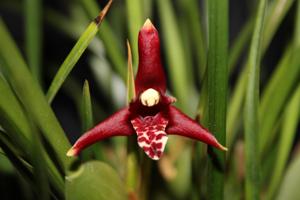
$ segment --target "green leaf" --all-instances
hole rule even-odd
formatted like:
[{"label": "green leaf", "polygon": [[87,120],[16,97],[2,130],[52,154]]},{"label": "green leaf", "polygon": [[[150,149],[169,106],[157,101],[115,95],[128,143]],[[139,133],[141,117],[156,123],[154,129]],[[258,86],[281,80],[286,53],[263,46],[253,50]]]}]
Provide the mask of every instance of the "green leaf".
[{"label": "green leaf", "polygon": [[[67,94],[70,97],[75,104],[78,111],[78,113],[82,112],[82,86],[78,83],[74,77],[70,76],[69,77],[66,81],[62,87],[62,89],[66,95]],[[104,113],[102,106],[97,103],[99,102],[92,101],[93,105],[93,110],[95,111],[94,113],[97,119],[98,118],[104,119],[102,118],[108,114]]]},{"label": "green leaf", "polygon": [[128,199],[124,185],[121,180],[117,173],[108,165],[98,161],[92,161],[81,165],[79,169],[75,172],[66,177],[66,191],[65,189],[66,200],[80,200],[84,199],[95,200],[105,200],[109,199],[118,200],[124,200]]},{"label": "green leaf", "polygon": [[282,59],[279,63],[276,69],[266,87],[263,93],[261,102],[260,107],[260,125],[261,123],[260,137],[259,150],[261,155],[264,153],[274,139],[276,134],[273,134],[273,126],[279,116],[282,109],[293,87],[297,82],[297,78],[300,72],[300,60],[299,58],[300,48],[294,50],[293,46],[292,48],[287,49]]},{"label": "green leaf", "polygon": [[251,35],[253,31],[253,19],[251,16],[250,20],[247,21],[238,35],[234,41],[231,48],[230,49],[228,64],[229,75],[230,74],[231,74],[235,67],[238,60],[249,42],[251,38]]},{"label": "green leaf", "polygon": [[42,67],[41,63],[42,51],[42,1],[40,0],[25,0],[24,2],[25,14],[25,39],[27,59],[33,75],[40,83],[41,80],[41,71]]},{"label": "green leaf", "polygon": [[262,99],[260,107],[260,120],[261,124],[260,143],[259,149],[261,154],[263,154],[270,144],[275,138],[276,134],[272,134],[273,132],[273,125],[276,121],[279,116],[282,109],[285,104],[290,93],[294,87],[296,87],[297,82],[300,72],[300,60],[299,56],[300,50],[300,38],[299,34],[300,24],[300,7],[298,4],[297,13],[295,23],[294,37],[291,44],[287,49],[282,60],[278,65],[263,93]]},{"label": "green leaf", "polygon": [[[25,156],[32,162],[36,188],[36,192],[39,193],[39,199],[48,199],[49,189],[46,170],[47,170],[46,164],[44,162],[44,155],[42,154],[43,150],[39,139],[36,135],[37,132],[32,130],[29,126],[29,122],[25,116],[23,110],[20,105],[15,96],[12,92],[9,87],[0,76],[0,93],[2,94],[0,98],[0,112],[1,118],[0,122],[4,128],[8,131],[10,139],[15,142],[13,145],[7,145],[7,147],[16,148],[22,151],[18,156]],[[5,140],[1,141],[5,143]]]},{"label": "green leaf", "polygon": [[265,26],[263,33],[263,38],[262,49],[263,55],[265,51],[266,51],[270,44],[276,32],[284,18],[293,4],[295,0],[277,0],[273,2],[272,3],[271,8],[269,12],[272,14],[267,15],[265,21],[266,21]]},{"label": "green leaf", "polygon": [[10,35],[2,20],[0,20],[0,57],[1,63],[0,68],[4,71],[8,81],[9,81],[18,97],[21,101],[26,111],[31,117],[47,139],[53,148],[57,155],[59,161],[63,166],[64,170],[66,170],[73,159],[67,157],[65,154],[70,147],[69,141],[65,135],[63,130],[60,125],[52,110],[47,102],[45,97],[39,85],[29,72],[28,68],[21,55],[16,45]]},{"label": "green leaf", "polygon": [[127,48],[128,56],[127,79],[127,104],[128,104],[136,97],[135,90],[134,74],[133,69],[132,62],[132,58],[131,49],[129,41],[127,41]]},{"label": "green leaf", "polygon": [[[128,189],[130,193],[134,193],[137,188],[138,171],[139,171],[137,155],[137,149],[135,145],[136,143],[136,137],[128,137],[127,140],[127,161],[126,180],[126,184]],[[130,44],[128,40],[127,41],[127,52],[128,56],[127,77],[127,106],[134,99],[136,98],[135,88],[134,75],[132,63],[132,56]]]},{"label": "green leaf", "polygon": [[13,144],[9,141],[5,135],[7,135],[2,131],[0,131],[0,146],[6,156],[10,161],[13,165],[24,178],[32,184],[32,167],[27,163],[19,156],[20,154],[19,150],[15,148]]},{"label": "green leaf", "polygon": [[299,184],[300,186],[300,176],[299,172],[300,166],[300,158],[299,153],[296,158],[292,161],[287,170],[285,174],[280,188],[278,192],[278,196],[277,196],[276,200],[298,199],[300,195]]},{"label": "green leaf", "polygon": [[[292,4],[293,4],[294,0],[277,0],[272,2],[272,6],[267,10],[270,11],[266,13],[265,26],[263,33],[262,56],[263,56],[270,44],[275,34],[284,18],[287,14],[290,9]],[[250,40],[253,29],[254,23],[254,19],[255,15],[249,17],[249,21],[245,24],[233,43],[232,47],[230,48],[229,63],[229,70],[230,74],[236,66],[238,60],[243,52],[242,50],[246,48],[246,46]]]},{"label": "green leaf", "polygon": [[83,122],[82,129],[84,131],[86,131],[92,127],[94,123],[93,122],[93,115],[92,108],[91,97],[90,93],[89,84],[87,80],[85,80],[84,83],[82,97],[82,124]]},{"label": "green leaf", "polygon": [[34,187],[36,190],[36,195],[39,199],[43,200],[47,200],[50,199],[50,186],[48,181],[47,164],[45,156],[44,151],[39,133],[35,130],[34,129],[32,136],[32,141],[31,153],[32,157],[31,158],[33,169],[34,178],[35,184],[34,182]]},{"label": "green leaf", "polygon": [[[94,124],[93,119],[93,114],[91,98],[89,86],[89,84],[87,80],[85,80],[83,88],[82,97],[81,107],[82,123],[82,131],[83,133],[87,131],[92,128]],[[88,148],[83,152],[82,151],[82,156],[83,160],[89,160],[96,157],[97,158],[103,158],[101,146],[101,144],[97,143],[95,144],[94,144]]]},{"label": "green leaf", "polygon": [[134,66],[134,70],[135,72],[137,68],[138,58],[138,32],[142,25],[144,20],[143,9],[143,0],[126,0],[126,9],[127,13],[128,29],[130,37],[130,41],[132,45],[133,59]]},{"label": "green leaf", "polygon": [[[123,80],[126,80],[126,67],[125,69],[126,63],[124,57],[122,54],[122,48],[123,47],[118,44],[122,44],[117,38],[115,33],[108,22],[104,21],[101,27],[101,31],[99,31],[99,35],[103,42],[105,47],[105,49],[110,60],[113,65],[114,69],[116,70]],[[99,7],[96,0],[80,0],[88,16],[92,17],[96,15],[99,9]]]},{"label": "green leaf", "polygon": [[259,199],[259,182],[258,151],[258,136],[257,134],[259,130],[258,116],[259,96],[259,70],[261,55],[262,36],[264,17],[267,4],[267,0],[260,0],[258,6],[257,13],[255,21],[254,30],[252,37],[249,54],[247,65],[247,83],[244,112],[245,143],[245,149],[246,171],[246,191],[246,199],[249,200],[255,199]]},{"label": "green leaf", "polygon": [[[243,70],[240,74],[237,82],[234,87],[227,114],[228,121],[227,125],[228,141],[227,140],[229,149],[235,137],[238,130],[238,126],[235,126],[237,122],[240,118],[240,113],[242,108],[242,104],[244,96],[245,96],[246,70]],[[270,8],[265,21],[265,25],[266,27],[263,31],[263,35],[262,47],[264,47],[262,50],[262,56],[263,56],[271,41],[279,27],[279,26],[283,19],[287,14],[294,0],[277,0],[273,2],[271,9]],[[229,75],[233,71],[239,58],[243,52],[242,50],[246,47],[250,39],[254,24],[254,14],[244,26],[238,36],[233,43],[232,47],[230,48],[229,63]],[[265,95],[263,95],[262,101],[264,101]],[[271,117],[273,115],[268,115]]]},{"label": "green leaf", "polygon": [[105,8],[101,11],[99,15],[95,20],[91,22],[84,32],[78,40],[60,67],[51,84],[48,90],[47,95],[47,99],[49,103],[51,103],[56,94],[67,77],[79,59],[90,43],[98,31],[101,23],[109,9],[111,4],[111,0]]},{"label": "green leaf", "polygon": [[[178,100],[178,104],[184,108],[185,110],[189,110],[190,103],[190,94],[193,89],[191,84],[190,79],[187,74],[187,67],[189,67],[185,61],[184,50],[181,38],[179,34],[179,28],[176,20],[175,13],[170,0],[166,0],[162,1],[158,0],[156,2],[158,6],[159,14],[160,17],[163,36],[163,42],[166,48],[166,52],[168,65],[168,69],[170,73],[170,79],[172,84],[172,88],[174,92],[174,94]],[[187,86],[189,88],[187,91]]]},{"label": "green leaf", "polygon": [[[228,67],[228,1],[209,0],[208,3],[208,20],[209,34],[207,68],[207,100],[208,104],[207,119],[209,131],[213,133],[220,143],[224,145],[226,142],[226,115],[227,99],[228,77],[227,69]],[[207,185],[208,189],[207,193],[209,199],[223,199],[224,189],[224,172],[223,172],[225,165],[225,153],[213,148],[209,147],[210,154],[216,156],[212,159],[216,159],[220,164],[219,168],[210,161],[208,163],[208,181]]]},{"label": "green leaf", "polygon": [[246,70],[243,70],[238,78],[235,89],[231,95],[231,97],[228,108],[227,117],[227,130],[226,141],[227,147],[230,149],[232,147],[234,139],[236,138],[236,134],[238,131],[238,126],[241,122],[242,120],[240,115],[243,103],[244,103],[244,99],[246,91],[246,83],[247,85],[246,73],[243,72]]},{"label": "green leaf", "polygon": [[273,171],[272,169],[272,174],[270,184],[268,191],[266,195],[266,199],[269,200],[273,199],[273,198],[277,191],[277,189],[280,184],[281,178],[282,180],[282,175],[284,171],[284,166],[285,168],[293,143],[294,137],[297,132],[297,126],[299,121],[300,113],[300,84],[297,89],[288,104],[285,110],[284,115],[283,123],[279,140],[279,148],[278,146],[279,151],[277,152],[276,157],[275,169]]},{"label": "green leaf", "polygon": [[[0,123],[4,129],[11,133],[9,135],[12,140],[16,142],[19,147],[23,150],[28,153],[32,139],[31,136],[31,129],[28,122],[27,118],[24,113],[22,108],[15,95],[9,86],[4,79],[0,75]],[[0,66],[2,65],[0,62]]]},{"label": "green leaf", "polygon": [[[7,134],[12,142],[13,140],[15,145],[11,146],[19,150],[18,156],[23,156],[27,158],[30,162],[34,162],[38,165],[43,164],[41,167],[42,175],[46,174],[44,170],[48,170],[50,178],[54,186],[58,191],[61,190],[63,185],[61,176],[59,175],[57,170],[52,162],[46,154],[43,148],[39,148],[39,152],[34,144],[40,145],[37,140],[37,130],[33,130],[31,126],[30,128],[30,123],[25,115],[23,110],[21,106],[13,93],[8,85],[0,75],[0,93],[3,95],[0,95],[0,123],[3,127],[9,134]],[[41,156],[47,158],[45,166],[39,159]]]},{"label": "green leaf", "polygon": [[186,20],[181,24],[185,23],[187,27],[185,30],[188,31],[191,44],[189,47],[191,48],[190,50],[192,55],[196,58],[199,75],[197,76],[199,81],[203,78],[206,67],[206,53],[207,45],[205,42],[206,40],[203,28],[202,27],[202,21],[201,10],[197,0],[179,0],[178,3],[183,12],[186,17],[180,19],[182,19]]}]

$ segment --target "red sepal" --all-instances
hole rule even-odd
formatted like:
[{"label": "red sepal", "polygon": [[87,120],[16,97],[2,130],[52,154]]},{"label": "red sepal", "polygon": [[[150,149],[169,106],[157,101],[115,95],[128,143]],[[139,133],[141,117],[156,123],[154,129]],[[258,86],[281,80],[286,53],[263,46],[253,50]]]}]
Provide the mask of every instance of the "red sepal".
[{"label": "red sepal", "polygon": [[148,18],[139,33],[138,39],[139,59],[139,63],[138,70],[135,81],[136,94],[139,96],[141,92],[147,89],[152,88],[165,94],[166,89],[166,85],[165,74],[162,65],[161,61],[160,48],[160,44],[159,35],[156,29]]},{"label": "red sepal", "polygon": [[129,109],[127,107],[123,109],[122,109],[111,116],[90,130],[80,137],[70,150],[68,151],[67,155],[70,156],[78,155],[80,151],[81,151],[86,147],[96,142],[104,139],[109,137],[118,136],[128,136],[134,133],[135,132],[133,129],[129,119],[130,115]]},{"label": "red sepal", "polygon": [[222,150],[227,150],[227,148],[221,145],[213,135],[207,130],[200,125],[195,121],[184,114],[176,108],[173,106],[169,106],[167,113],[169,121],[168,128],[167,126],[166,132],[169,134],[175,135],[179,135],[187,137],[198,140]]}]

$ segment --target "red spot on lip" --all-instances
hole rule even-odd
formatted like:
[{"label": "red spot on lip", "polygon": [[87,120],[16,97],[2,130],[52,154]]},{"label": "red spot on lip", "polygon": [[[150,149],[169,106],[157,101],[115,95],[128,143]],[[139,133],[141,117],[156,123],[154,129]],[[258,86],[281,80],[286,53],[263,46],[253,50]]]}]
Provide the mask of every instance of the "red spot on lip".
[{"label": "red spot on lip", "polygon": [[161,149],[162,147],[162,143],[161,142],[159,143],[153,143],[152,146],[156,149]]},{"label": "red spot on lip", "polygon": [[145,143],[150,144],[150,141],[144,137],[139,137],[138,140],[138,142],[147,142]]},{"label": "red spot on lip", "polygon": [[161,138],[165,136],[165,134],[160,134],[156,136],[156,140],[160,140]]}]

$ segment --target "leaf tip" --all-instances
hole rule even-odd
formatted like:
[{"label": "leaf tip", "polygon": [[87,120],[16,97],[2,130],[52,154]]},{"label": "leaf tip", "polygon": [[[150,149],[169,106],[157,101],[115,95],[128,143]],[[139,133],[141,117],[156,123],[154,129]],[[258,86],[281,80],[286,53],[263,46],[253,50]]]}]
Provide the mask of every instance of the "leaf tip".
[{"label": "leaf tip", "polygon": [[94,20],[97,25],[99,25],[103,20],[103,19],[107,13],[109,9],[110,8],[113,1],[114,0],[109,0],[109,1],[103,9],[99,14]]}]

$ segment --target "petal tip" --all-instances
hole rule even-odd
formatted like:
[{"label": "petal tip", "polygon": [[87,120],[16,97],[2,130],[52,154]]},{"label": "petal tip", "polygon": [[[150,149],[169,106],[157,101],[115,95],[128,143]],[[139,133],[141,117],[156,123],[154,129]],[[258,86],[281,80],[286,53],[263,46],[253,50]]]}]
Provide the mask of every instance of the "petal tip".
[{"label": "petal tip", "polygon": [[154,27],[150,19],[148,18],[147,18],[143,26],[143,29],[150,29]]},{"label": "petal tip", "polygon": [[72,147],[71,150],[70,148],[66,154],[68,157],[72,157],[77,155],[77,150]]},{"label": "petal tip", "polygon": [[226,151],[228,151],[228,148],[223,146],[222,145],[221,150]]},{"label": "petal tip", "polygon": [[220,144],[220,148],[219,146],[220,150],[227,151],[228,151],[228,148]]}]

